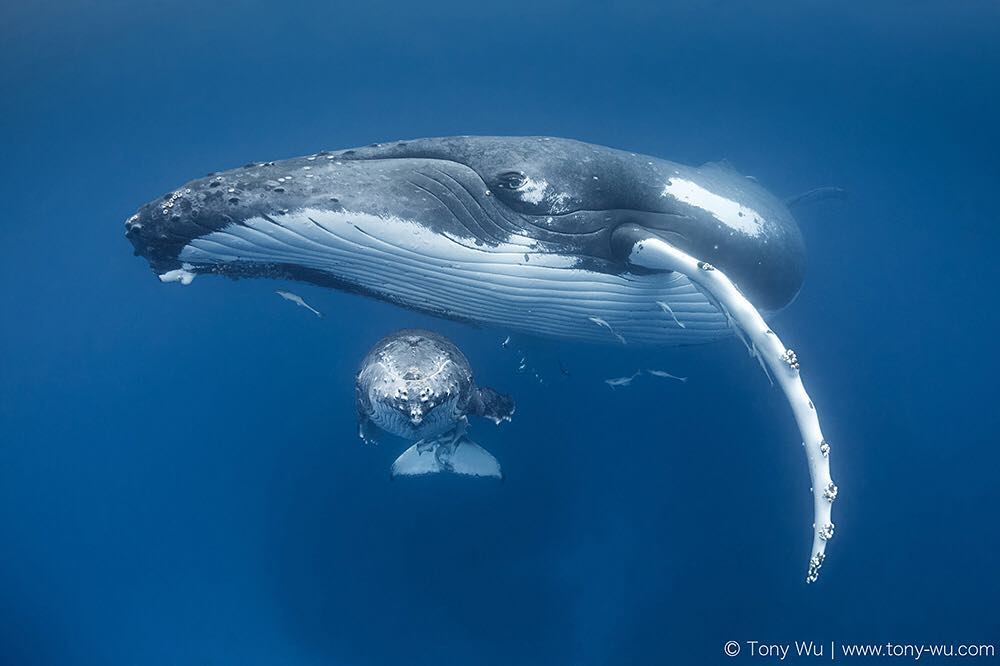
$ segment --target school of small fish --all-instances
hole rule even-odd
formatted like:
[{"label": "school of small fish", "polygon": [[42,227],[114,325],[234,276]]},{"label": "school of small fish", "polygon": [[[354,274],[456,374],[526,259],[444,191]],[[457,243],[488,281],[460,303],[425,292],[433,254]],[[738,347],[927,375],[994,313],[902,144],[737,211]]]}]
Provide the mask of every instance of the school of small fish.
[{"label": "school of small fish", "polygon": [[[603,381],[612,389],[630,386],[634,380],[644,374],[643,369],[638,369],[631,375],[607,379]],[[323,317],[322,313],[312,307],[300,296],[292,292],[277,290],[276,293],[284,299],[307,309],[319,317]],[[530,372],[539,383],[545,383],[537,370],[528,367],[527,359],[521,350],[515,350],[519,357],[518,372]],[[605,328],[623,344],[627,344],[625,338],[615,331],[611,325],[605,320],[597,316],[587,318],[594,323]],[[656,369],[646,369],[645,374],[656,377],[676,380],[682,382],[686,382],[687,378],[674,375],[665,371]],[[671,315],[679,326],[683,328],[684,326],[676,317],[668,304],[658,301],[656,302],[663,310]],[[511,336],[507,335],[500,345],[502,349],[507,349],[511,344]],[[570,375],[563,367],[560,360],[560,371],[566,376]]]},{"label": "school of small fish", "polygon": [[[607,385],[613,389],[620,387],[625,387],[631,385],[632,381],[643,374],[643,370],[639,369],[630,376],[617,377],[604,380]],[[683,377],[677,376],[662,370],[652,369],[646,369],[645,374],[656,377],[673,379],[685,383],[687,382],[687,377]]]}]

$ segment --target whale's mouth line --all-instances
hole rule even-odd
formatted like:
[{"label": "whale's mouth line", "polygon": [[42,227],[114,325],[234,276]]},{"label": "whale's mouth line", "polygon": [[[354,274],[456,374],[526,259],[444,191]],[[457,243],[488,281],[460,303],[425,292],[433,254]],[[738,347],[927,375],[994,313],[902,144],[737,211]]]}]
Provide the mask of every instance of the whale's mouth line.
[{"label": "whale's mouth line", "polygon": [[[683,234],[665,230],[695,220],[685,215],[643,207],[613,208],[582,207],[543,214],[530,214],[514,209],[489,189],[486,177],[464,160],[425,153],[400,156],[326,155],[327,164],[313,166],[312,174],[354,163],[390,163],[407,165],[387,172],[400,183],[425,197],[433,208],[417,211],[411,221],[434,230],[447,242],[473,249],[482,244],[497,248],[519,237],[525,258],[547,255],[573,257],[576,266],[591,265],[597,270],[623,273],[624,267],[611,255],[607,241],[615,226],[593,222],[580,227],[572,220],[575,215],[602,219],[643,219],[647,227],[661,230],[670,241],[684,240]],[[202,215],[184,215],[185,227],[159,223],[153,236],[140,232],[133,240],[138,252],[146,256],[164,281],[178,281],[186,285],[197,272],[227,273],[236,268],[242,276],[252,274],[249,261],[241,269],[233,261],[228,268],[194,260],[184,256],[186,248],[209,239],[216,239],[240,226],[250,228],[255,218],[265,220],[278,228],[289,211],[279,196],[270,193],[285,188],[258,189],[259,200],[247,211],[218,210],[220,220],[229,219],[229,223],[210,222]],[[182,188],[168,195],[166,204],[151,203],[156,209],[177,199],[178,207],[194,186],[194,180],[189,188]],[[378,227],[357,225],[357,229],[374,241],[383,240]],[[126,224],[128,236],[143,225],[134,225],[135,215]],[[392,210],[389,198],[371,210],[387,205]],[[159,239],[170,239],[167,245],[158,245]],[[345,279],[337,282],[349,285],[353,280]],[[308,204],[291,212],[303,212]],[[227,181],[239,189],[238,181]],[[269,266],[281,262],[261,262]],[[389,196],[400,196],[398,189]],[[334,203],[332,211],[343,204]],[[232,197],[242,196],[238,190]]]}]

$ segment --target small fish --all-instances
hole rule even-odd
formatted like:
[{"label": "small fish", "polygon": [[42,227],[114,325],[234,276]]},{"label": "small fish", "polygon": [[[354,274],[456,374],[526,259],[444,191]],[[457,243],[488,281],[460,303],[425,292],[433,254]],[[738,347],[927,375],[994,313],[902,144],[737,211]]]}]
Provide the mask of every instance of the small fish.
[{"label": "small fish", "polygon": [[617,339],[624,345],[628,344],[627,343],[624,337],[615,331],[609,323],[603,319],[599,317],[592,316],[587,318],[594,323],[607,329]]},{"label": "small fish", "polygon": [[322,318],[323,316],[320,312],[308,305],[301,297],[296,294],[289,292],[279,290],[275,292],[283,298],[309,310],[315,314],[318,317]]},{"label": "small fish", "polygon": [[646,372],[653,376],[664,378],[668,378],[677,380],[681,382],[686,382],[688,378],[676,376],[669,373],[661,370],[647,369]]},{"label": "small fish", "polygon": [[509,344],[511,340],[511,336],[508,335],[502,342],[501,344],[501,348],[506,348]]},{"label": "small fish", "polygon": [[642,374],[642,370],[637,370],[633,375],[629,376],[608,379],[604,380],[609,387],[613,389],[630,385],[634,379]]},{"label": "small fish", "polygon": [[669,313],[677,325],[681,328],[686,328],[685,324],[679,321],[675,314],[671,308],[668,304],[662,301],[656,301],[657,305],[665,312]]}]

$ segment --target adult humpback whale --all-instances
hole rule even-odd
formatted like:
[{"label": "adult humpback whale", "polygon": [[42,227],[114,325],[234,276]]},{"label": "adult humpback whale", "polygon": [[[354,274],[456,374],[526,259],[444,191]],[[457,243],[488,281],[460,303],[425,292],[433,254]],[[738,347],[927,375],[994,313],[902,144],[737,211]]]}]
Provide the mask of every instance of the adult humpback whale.
[{"label": "adult humpback whale", "polygon": [[570,140],[542,137],[452,137],[406,141],[255,164],[198,179],[144,206],[126,221],[126,235],[163,281],[189,283],[199,274],[287,278],[358,292],[436,315],[548,336],[601,342],[658,345],[709,342],[738,332],[786,393],[801,431],[813,483],[815,526],[807,581],[815,581],[833,528],[829,510],[837,491],[829,476],[828,453],[814,408],[799,379],[797,361],[761,317],[788,305],[799,290],[804,274],[804,247],[797,225],[784,204],[754,182],[721,165],[686,166],[664,160]]}]

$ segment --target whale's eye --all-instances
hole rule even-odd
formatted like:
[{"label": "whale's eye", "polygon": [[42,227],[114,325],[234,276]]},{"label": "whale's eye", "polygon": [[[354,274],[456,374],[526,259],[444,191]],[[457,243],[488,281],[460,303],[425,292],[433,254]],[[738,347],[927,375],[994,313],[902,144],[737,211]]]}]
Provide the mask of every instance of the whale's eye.
[{"label": "whale's eye", "polygon": [[526,178],[522,173],[515,171],[509,171],[498,176],[496,186],[501,189],[516,190],[523,186],[526,182]]}]

